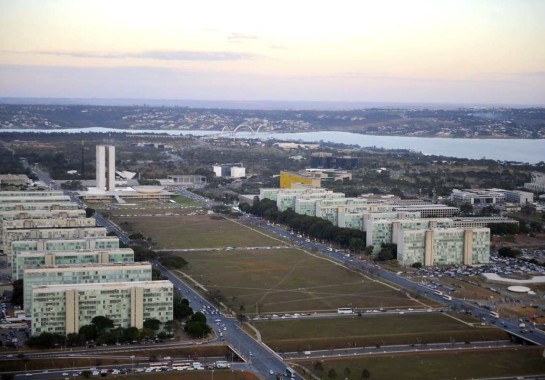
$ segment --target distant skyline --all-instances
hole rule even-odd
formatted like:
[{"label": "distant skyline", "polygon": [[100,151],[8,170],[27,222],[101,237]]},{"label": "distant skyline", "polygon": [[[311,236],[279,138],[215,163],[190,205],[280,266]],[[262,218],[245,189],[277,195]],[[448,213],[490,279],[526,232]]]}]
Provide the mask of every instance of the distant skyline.
[{"label": "distant skyline", "polygon": [[343,102],[545,105],[545,22],[545,2],[537,0],[425,1],[241,1],[136,1],[0,0],[0,97],[175,99],[190,99],[210,101],[294,101]]}]

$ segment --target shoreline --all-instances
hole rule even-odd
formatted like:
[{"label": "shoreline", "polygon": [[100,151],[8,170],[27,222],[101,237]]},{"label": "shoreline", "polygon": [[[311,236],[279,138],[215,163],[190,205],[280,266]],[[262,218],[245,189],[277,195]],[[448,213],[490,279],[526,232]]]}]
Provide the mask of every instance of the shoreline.
[{"label": "shoreline", "polygon": [[[44,129],[0,129],[0,133],[88,133],[90,129],[101,128],[106,129],[103,131],[91,131],[95,133],[142,133],[171,134],[175,132],[183,133],[189,135],[196,133],[202,133],[203,135],[214,134],[223,135],[227,137],[231,135],[231,132],[219,130],[169,129],[161,129],[145,130],[126,128],[92,127],[83,127],[79,128],[67,128]],[[258,135],[266,136],[268,134],[282,134],[319,133],[330,132],[349,133],[362,136],[407,138],[441,139],[450,140],[534,140],[538,141],[545,140],[545,137],[541,138],[510,136],[476,137],[459,137],[447,136],[425,135],[410,135],[388,134],[378,134],[330,129],[324,130],[278,131],[280,130],[262,132]],[[244,131],[239,134],[247,134],[251,132]],[[252,133],[253,137],[259,134]],[[78,129],[77,132],[71,130]]]}]

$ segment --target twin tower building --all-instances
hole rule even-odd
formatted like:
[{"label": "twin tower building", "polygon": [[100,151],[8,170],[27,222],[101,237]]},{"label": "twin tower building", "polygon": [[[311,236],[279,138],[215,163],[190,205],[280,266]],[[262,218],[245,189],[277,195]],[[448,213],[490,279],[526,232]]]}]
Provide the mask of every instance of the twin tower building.
[{"label": "twin tower building", "polygon": [[[111,145],[96,145],[96,186],[99,190],[108,191],[115,191],[115,146]],[[106,158],[108,158],[108,164],[106,167]]]}]

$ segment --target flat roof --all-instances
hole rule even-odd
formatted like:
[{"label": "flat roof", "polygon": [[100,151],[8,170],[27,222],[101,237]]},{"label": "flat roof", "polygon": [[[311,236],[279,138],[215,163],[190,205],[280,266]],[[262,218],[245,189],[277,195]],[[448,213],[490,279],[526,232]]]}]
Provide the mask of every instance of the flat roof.
[{"label": "flat roof", "polygon": [[42,251],[20,251],[16,257],[26,256],[24,257],[37,256],[42,256],[50,254],[62,256],[92,254],[97,254],[106,253],[110,254],[121,253],[134,253],[133,249],[129,248],[114,248],[110,249],[86,250],[68,250],[60,251],[62,250]]},{"label": "flat roof", "polygon": [[30,267],[25,268],[25,276],[28,271],[28,273],[47,272],[45,273],[60,271],[71,271],[76,272],[80,271],[83,272],[95,269],[103,271],[113,270],[117,270],[120,268],[151,268],[151,263],[147,262],[131,262],[129,263],[93,263],[77,264],[55,265],[50,266]]},{"label": "flat roof", "polygon": [[32,287],[32,293],[47,293],[64,291],[69,290],[79,290],[83,291],[99,289],[107,289],[116,290],[114,289],[126,290],[138,287],[151,288],[173,287],[173,284],[167,280],[161,280],[157,281],[145,281],[123,282],[101,283],[70,284],[52,285],[40,285]]}]

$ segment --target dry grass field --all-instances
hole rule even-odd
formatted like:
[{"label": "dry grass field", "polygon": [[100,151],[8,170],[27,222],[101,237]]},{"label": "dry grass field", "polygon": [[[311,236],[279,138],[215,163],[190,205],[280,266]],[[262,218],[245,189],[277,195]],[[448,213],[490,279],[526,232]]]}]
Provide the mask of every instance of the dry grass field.
[{"label": "dry grass field", "polygon": [[210,292],[218,293],[221,298],[232,310],[250,315],[272,313],[313,312],[336,311],[337,308],[351,306],[355,308],[389,308],[424,307],[418,302],[407,297],[405,293],[349,270],[330,261],[308,254],[296,249],[273,249],[269,250],[242,250],[177,253],[190,263],[182,270]]},{"label": "dry grass field", "polygon": [[252,229],[237,222],[217,215],[184,215],[182,216],[138,216],[127,218],[121,217],[115,218],[116,223],[129,233],[136,232],[141,232],[147,237],[151,237],[155,244],[154,249],[186,249],[258,246],[276,246],[285,244],[280,240],[273,238],[257,229]]},{"label": "dry grass field", "polygon": [[450,317],[441,313],[369,316],[346,318],[320,319],[306,319],[251,322],[261,333],[262,340],[275,350],[283,352],[290,352],[302,350],[314,350],[383,345],[412,344],[493,340],[510,339],[504,331],[495,328],[485,327],[474,327]]}]

